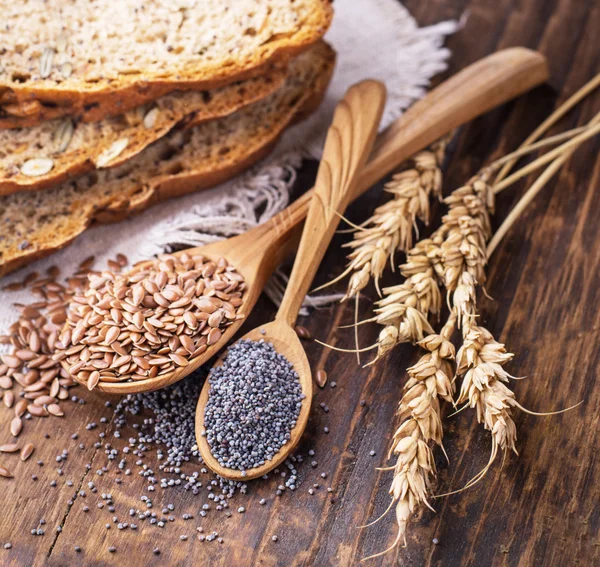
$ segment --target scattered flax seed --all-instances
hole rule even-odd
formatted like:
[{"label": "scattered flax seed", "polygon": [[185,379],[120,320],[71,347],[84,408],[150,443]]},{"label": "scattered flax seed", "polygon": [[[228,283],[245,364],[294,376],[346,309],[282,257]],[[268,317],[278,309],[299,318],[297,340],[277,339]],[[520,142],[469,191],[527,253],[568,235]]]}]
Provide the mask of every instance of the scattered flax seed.
[{"label": "scattered flax seed", "polygon": [[240,317],[237,313],[246,286],[243,278],[223,257],[214,262],[202,256],[183,255],[163,255],[145,269],[124,275],[108,271],[90,274],[88,289],[75,295],[70,301],[66,328],[60,335],[53,360],[60,361],[64,370],[92,389],[102,382],[115,382],[148,380],[167,374],[179,367],[187,366],[190,359],[195,358],[220,341],[223,331]]},{"label": "scattered flax seed", "polygon": [[14,475],[11,472],[11,471],[6,468],[2,466],[0,466],[0,476],[6,478],[13,478]]},{"label": "scattered flax seed", "polygon": [[299,338],[305,340],[310,340],[313,338],[312,337],[310,333],[306,327],[299,325],[295,326],[295,330]]},{"label": "scattered flax seed", "polygon": [[322,388],[326,385],[327,381],[327,374],[325,370],[323,369],[318,369],[315,376],[316,381],[318,385]]},{"label": "scattered flax seed", "polygon": [[34,445],[31,443],[26,443],[21,450],[20,455],[20,457],[21,461],[25,461],[30,457],[34,450]]},{"label": "scattered flax seed", "polygon": [[23,289],[23,283],[21,282],[16,282],[9,284],[5,285],[2,289],[4,291],[17,291]]},{"label": "scattered flax seed", "polygon": [[23,423],[20,417],[16,417],[11,421],[10,430],[11,434],[16,437],[20,434],[23,428]]},{"label": "scattered flax seed", "polygon": [[[10,423],[9,430],[15,436],[22,434],[24,422],[33,418],[62,417],[64,413],[60,405],[64,402],[83,403],[83,401],[68,392],[71,388],[77,385],[62,367],[59,362],[52,359],[58,337],[66,318],[66,305],[77,289],[85,284],[85,275],[91,268],[93,258],[89,258],[80,267],[80,278],[66,285],[59,284],[56,280],[60,273],[57,267],[48,268],[47,275],[40,278],[38,274],[32,273],[25,277],[19,288],[30,286],[31,292],[38,296],[38,300],[28,305],[17,305],[21,315],[11,326],[1,342],[12,346],[12,352],[0,356],[0,387],[6,389],[2,395],[5,407],[14,409],[15,416]],[[26,460],[34,449],[27,444],[22,449],[21,458]]]}]

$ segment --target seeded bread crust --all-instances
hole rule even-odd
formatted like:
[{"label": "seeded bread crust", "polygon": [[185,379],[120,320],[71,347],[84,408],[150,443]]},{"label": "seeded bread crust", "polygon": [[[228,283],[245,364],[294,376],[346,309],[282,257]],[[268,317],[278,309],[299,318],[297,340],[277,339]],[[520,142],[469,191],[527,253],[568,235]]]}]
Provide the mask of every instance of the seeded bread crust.
[{"label": "seeded bread crust", "polygon": [[[55,119],[33,127],[10,130],[0,130],[0,196],[23,190],[38,190],[51,187],[66,179],[71,178],[98,167],[115,167],[130,159],[152,143],[165,135],[175,126],[182,123],[197,125],[204,121],[226,116],[267,96],[282,86],[286,78],[287,69],[281,68],[267,76],[257,77],[208,91],[175,92],[161,97],[151,104],[135,108],[122,115],[93,123],[74,122],[71,118]],[[41,159],[52,165],[47,173],[33,175],[27,168]],[[118,153],[119,146],[124,148]]]},{"label": "seeded bread crust", "polygon": [[[302,52],[322,37],[330,24],[333,12],[330,0],[201,0],[98,0],[92,3],[87,0],[20,0],[0,0],[0,12],[3,18],[0,76],[0,127],[18,127],[32,124],[45,118],[67,115],[77,116],[87,121],[97,121],[108,115],[117,115],[176,90],[205,90],[266,73],[269,66]],[[32,22],[39,20],[41,14],[45,15],[45,25],[32,26]]]},{"label": "seeded bread crust", "polygon": [[267,155],[287,126],[315,110],[321,102],[332,74],[335,61],[335,52],[323,41],[290,63],[290,72],[284,85],[266,98],[223,118],[206,122],[192,128],[173,131],[124,164],[108,170],[97,170],[45,191],[15,193],[0,198],[0,277],[66,246],[94,222],[114,222],[122,220],[160,201],[217,185],[240,173]]}]

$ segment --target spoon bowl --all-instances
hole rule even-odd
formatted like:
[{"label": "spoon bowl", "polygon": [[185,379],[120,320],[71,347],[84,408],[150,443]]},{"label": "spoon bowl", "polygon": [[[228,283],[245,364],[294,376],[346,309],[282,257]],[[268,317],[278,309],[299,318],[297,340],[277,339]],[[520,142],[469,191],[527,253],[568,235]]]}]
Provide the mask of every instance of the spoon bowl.
[{"label": "spoon bowl", "polygon": [[[210,389],[210,382],[206,380],[202,389],[198,403],[198,409],[196,413],[196,436],[199,449],[207,466],[214,472],[226,478],[236,481],[244,481],[259,478],[281,464],[289,455],[288,449],[296,446],[306,427],[311,409],[313,393],[312,377],[309,363],[302,344],[294,329],[285,321],[279,319],[254,329],[239,339],[257,341],[263,340],[268,343],[272,343],[276,351],[281,354],[290,362],[297,374],[304,396],[299,414],[294,427],[290,432],[291,438],[275,455],[272,459],[261,466],[243,471],[223,467],[212,454],[210,446],[205,435],[204,409],[208,401]],[[227,355],[226,351],[218,359],[214,367],[220,366]]]},{"label": "spoon bowl", "polygon": [[[189,364],[163,375],[143,380],[116,382],[99,382],[95,388],[97,391],[114,394],[128,394],[161,389],[182,379],[213,358],[232,338],[239,330],[256,303],[268,278],[286,250],[274,251],[270,257],[261,257],[249,244],[250,240],[262,242],[261,235],[266,235],[266,228],[262,225],[249,232],[226,240],[216,242],[200,247],[180,251],[172,254],[178,256],[186,253],[190,255],[202,255],[216,262],[220,257],[225,257],[244,278],[246,285],[241,304],[236,311],[241,317],[235,320],[224,330],[220,340],[216,344],[209,346],[205,352],[189,360]],[[128,273],[132,275],[152,265],[154,260],[137,263]],[[80,380],[76,375],[72,377],[85,387],[85,381]],[[67,361],[61,361],[62,367],[68,370]]]}]

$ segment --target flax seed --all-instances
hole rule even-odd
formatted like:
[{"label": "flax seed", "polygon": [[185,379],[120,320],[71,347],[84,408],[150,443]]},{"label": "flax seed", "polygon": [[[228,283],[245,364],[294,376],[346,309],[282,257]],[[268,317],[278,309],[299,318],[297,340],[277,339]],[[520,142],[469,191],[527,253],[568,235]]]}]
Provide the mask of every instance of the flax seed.
[{"label": "flax seed", "polygon": [[42,406],[51,404],[56,402],[55,398],[48,395],[42,395],[35,399],[34,405],[38,406]]},{"label": "flax seed", "polygon": [[312,337],[309,331],[304,327],[299,325],[295,327],[295,330],[297,334],[300,339],[309,340],[311,340]]},{"label": "flax seed", "polygon": [[12,369],[18,368],[21,364],[21,360],[16,356],[5,354],[6,355],[1,355],[0,358],[1,359],[3,364],[4,364],[9,368],[14,368]]},{"label": "flax seed", "polygon": [[3,400],[4,403],[7,408],[11,408],[13,406],[14,400],[14,395],[12,391],[8,390],[4,393]]},{"label": "flax seed", "polygon": [[[13,478],[14,475],[6,468],[2,466],[0,466],[0,476],[6,478]],[[5,544],[5,549],[9,549],[10,548],[9,544]]]},{"label": "flax seed", "polygon": [[23,423],[20,417],[15,417],[11,422],[10,427],[10,431],[13,436],[17,437],[21,432],[23,427]]},{"label": "flax seed", "polygon": [[15,416],[18,417],[22,417],[24,414],[27,408],[27,403],[24,399],[20,399],[15,405],[14,412],[15,410]]},{"label": "flax seed", "polygon": [[315,379],[318,385],[322,388],[326,385],[327,381],[327,374],[324,369],[320,369],[316,371]]},{"label": "flax seed", "polygon": [[30,457],[34,450],[34,445],[31,443],[26,443],[21,450],[20,455],[20,457],[21,461],[25,461]]},{"label": "flax seed", "polygon": [[43,407],[37,406],[33,404],[29,404],[27,408],[28,412],[32,415],[38,417],[47,417],[48,415],[48,411]]},{"label": "flax seed", "polygon": [[210,346],[217,343],[221,338],[222,334],[221,330],[217,328],[212,328],[208,334],[208,338],[207,345]]},{"label": "flax seed", "polygon": [[47,406],[47,411],[52,415],[57,417],[61,417],[64,416],[64,413],[60,407],[57,403],[52,403]]},{"label": "flax seed", "polygon": [[97,385],[100,379],[100,374],[98,370],[94,370],[89,376],[87,380],[87,386],[90,391],[94,389]]}]

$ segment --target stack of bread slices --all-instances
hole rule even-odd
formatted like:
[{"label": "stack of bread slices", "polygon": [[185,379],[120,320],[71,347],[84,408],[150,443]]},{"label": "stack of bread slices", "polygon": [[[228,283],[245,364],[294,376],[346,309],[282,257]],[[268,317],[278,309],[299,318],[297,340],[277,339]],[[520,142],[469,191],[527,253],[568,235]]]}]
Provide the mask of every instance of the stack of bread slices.
[{"label": "stack of bread slices", "polygon": [[243,171],[270,151],[285,128],[317,108],[333,72],[335,52],[321,39],[333,17],[329,0],[45,0],[0,1],[2,38],[0,64],[0,276],[67,245],[92,223],[121,220],[161,200],[216,185]]}]

